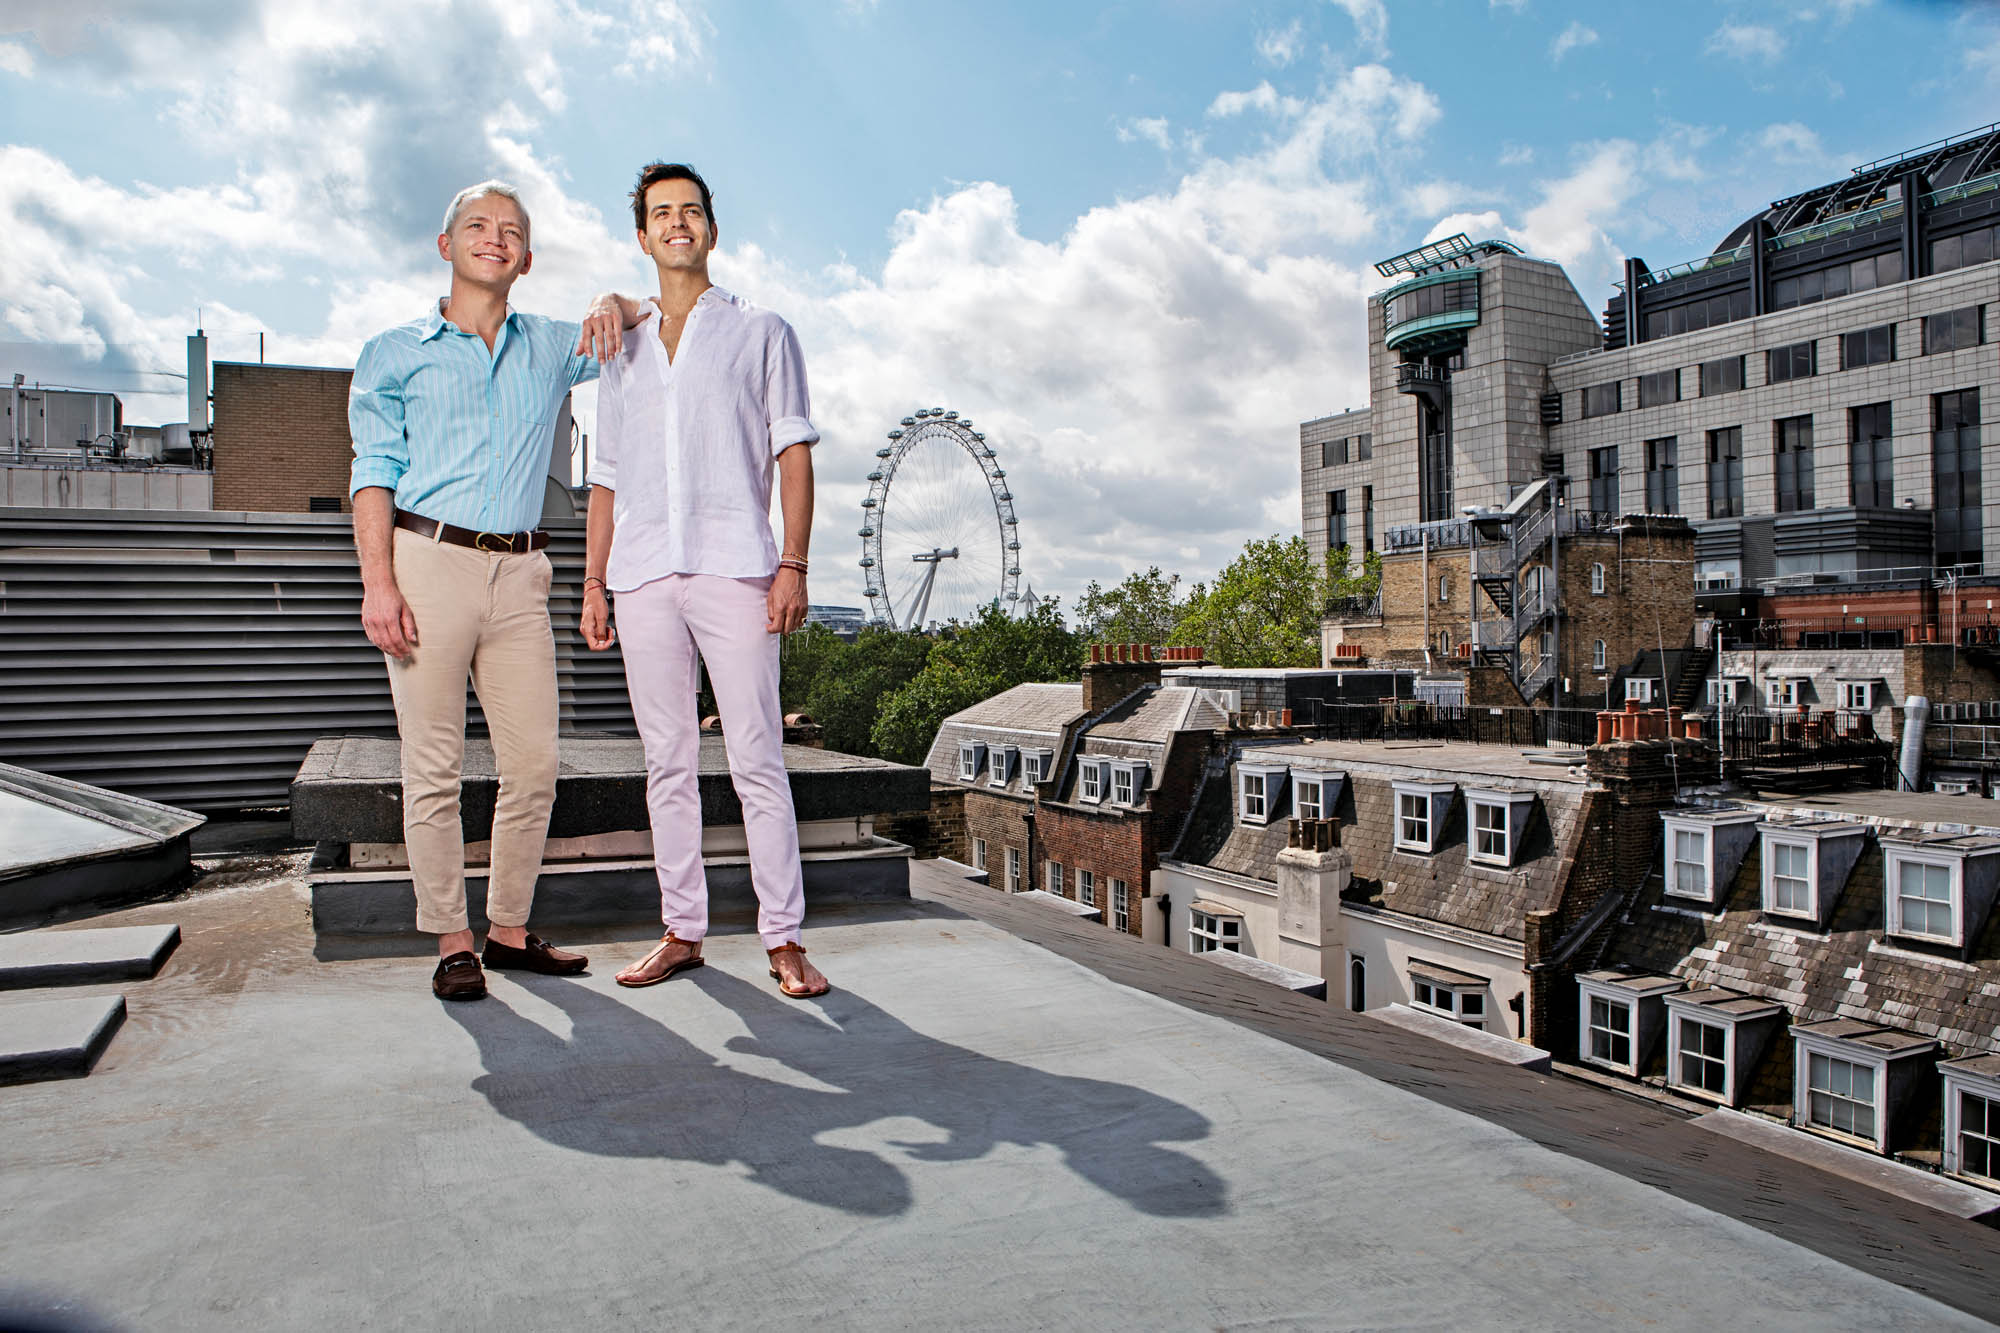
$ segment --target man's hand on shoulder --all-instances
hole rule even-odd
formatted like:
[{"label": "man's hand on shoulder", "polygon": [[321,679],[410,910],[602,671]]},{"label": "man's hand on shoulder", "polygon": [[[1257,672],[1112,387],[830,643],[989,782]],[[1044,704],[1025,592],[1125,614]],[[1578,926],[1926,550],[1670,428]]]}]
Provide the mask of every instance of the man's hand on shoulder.
[{"label": "man's hand on shoulder", "polygon": [[600,293],[593,299],[582,320],[576,354],[589,356],[600,362],[608,361],[623,350],[623,331],[643,321],[643,304],[612,292]]},{"label": "man's hand on shoulder", "polygon": [[792,567],[780,567],[774,577],[767,596],[767,632],[785,634],[798,630],[805,623],[808,607],[805,576]]}]

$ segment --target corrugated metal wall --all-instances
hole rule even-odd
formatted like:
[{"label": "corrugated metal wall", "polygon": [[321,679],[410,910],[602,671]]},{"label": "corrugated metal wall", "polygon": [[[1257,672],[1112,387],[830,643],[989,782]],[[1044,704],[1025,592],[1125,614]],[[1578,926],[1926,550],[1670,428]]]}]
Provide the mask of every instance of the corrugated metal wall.
[{"label": "corrugated metal wall", "polygon": [[[395,734],[384,660],[359,629],[361,588],[347,516],[0,508],[0,760],[200,811],[284,805],[291,779],[314,740],[329,734]],[[585,533],[581,519],[548,524],[556,578],[550,607],[557,645],[562,731],[635,735],[618,650],[589,654],[578,635]],[[474,735],[484,730],[475,702],[467,722]]]}]

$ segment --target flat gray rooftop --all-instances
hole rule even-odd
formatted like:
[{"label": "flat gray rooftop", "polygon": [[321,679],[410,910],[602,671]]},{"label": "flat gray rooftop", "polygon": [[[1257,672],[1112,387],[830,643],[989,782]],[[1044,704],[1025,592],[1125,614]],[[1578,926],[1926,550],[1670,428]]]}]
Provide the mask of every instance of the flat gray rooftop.
[{"label": "flat gray rooftop", "polygon": [[[1290,740],[1245,750],[1258,757],[1275,756],[1287,761],[1310,760],[1333,764],[1367,764],[1439,772],[1582,784],[1586,778],[1569,772],[1569,765],[1556,759],[1570,750],[1526,750],[1521,747],[1481,743],[1414,740],[1361,741],[1321,740]],[[1579,766],[1584,762],[1579,757],[1571,762]]]},{"label": "flat gray rooftop", "polygon": [[2000,801],[1969,795],[1863,789],[1804,796],[1773,792],[1752,794],[1752,800],[1806,810],[1823,810],[1917,824],[1953,824],[1986,829],[2000,829]]},{"label": "flat gray rooftop", "polygon": [[[813,1004],[780,999],[752,934],[712,935],[706,968],[651,990],[619,991],[610,974],[646,942],[587,940],[594,967],[582,980],[496,977],[488,1001],[444,1007],[429,997],[424,959],[314,960],[295,857],[99,924],[181,923],[186,940],[156,979],[130,991],[129,1025],[86,1081],[0,1089],[0,1256],[17,1306],[49,1301],[135,1329],[570,1326],[1213,1329],[1219,1327],[1976,1326],[1973,1318],[1908,1288],[1928,1284],[1962,1308],[1994,1310],[2000,1236],[1836,1181],[1849,1194],[1790,1196],[1809,1170],[1689,1127],[1723,1175],[1766,1198],[1765,1216],[1746,1221],[1682,1197],[1669,1142],[1644,1177],[1591,1160],[1610,1150],[1642,1157],[1663,1113],[1598,1090],[1499,1065],[956,879],[931,862],[912,875],[922,900],[816,917],[806,939],[837,988]],[[1830,1208],[1850,1238],[1903,1228],[1850,1264],[1782,1233]],[[1596,1133],[1524,1132],[1469,1104],[1592,1113]],[[1187,1004],[1118,984],[1106,974],[1157,977]]]}]

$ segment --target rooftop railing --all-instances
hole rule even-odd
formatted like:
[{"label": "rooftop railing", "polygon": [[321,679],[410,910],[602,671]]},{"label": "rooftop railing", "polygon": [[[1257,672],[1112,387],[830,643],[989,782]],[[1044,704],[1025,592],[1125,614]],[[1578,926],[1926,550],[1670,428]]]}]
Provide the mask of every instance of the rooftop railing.
[{"label": "rooftop railing", "polygon": [[1867,208],[1855,210],[1774,235],[1768,241],[1768,248],[1776,251],[1847,233],[1901,216],[1904,210],[1904,200],[1895,199]]},{"label": "rooftop railing", "polygon": [[1986,193],[2000,188],[2000,170],[1966,180],[1954,185],[1937,189],[1921,197],[1926,207],[1933,207]]},{"label": "rooftop railing", "polygon": [[1321,710],[1314,728],[1322,738],[1338,740],[1426,740],[1514,746],[1525,748],[1559,745],[1587,746],[1595,741],[1597,709],[1488,708],[1400,699],[1372,705],[1328,705]]}]

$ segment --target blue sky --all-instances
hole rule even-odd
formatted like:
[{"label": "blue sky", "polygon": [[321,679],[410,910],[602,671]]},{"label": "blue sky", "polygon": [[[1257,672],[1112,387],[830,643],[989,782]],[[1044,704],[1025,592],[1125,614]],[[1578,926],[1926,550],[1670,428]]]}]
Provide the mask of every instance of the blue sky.
[{"label": "blue sky", "polygon": [[1624,253],[1665,264],[1697,255],[1768,200],[1833,179],[1855,163],[1987,123],[2000,107],[2000,17],[1991,6],[1814,0],[1643,7],[1437,0],[1224,4],[703,3],[699,0],[372,0],[315,8],[270,0],[26,0],[0,20],[0,370],[121,390],[134,420],[179,419],[172,371],[199,306],[220,358],[253,357],[260,329],[272,360],[346,365],[369,332],[410,315],[441,288],[429,239],[454,188],[490,174],[520,182],[535,208],[537,267],[516,291],[520,306],[570,315],[598,288],[646,289],[621,199],[637,163],[656,155],[691,159],[711,176],[722,233],[718,280],[793,320],[806,347],[822,429],[814,599],[859,602],[857,505],[880,433],[915,406],[939,402],[974,415],[1007,461],[1036,590],[1063,594],[1151,563],[1204,578],[1252,536],[1297,530],[1296,422],[1364,400],[1361,320],[1374,260],[1453,230],[1505,237],[1566,265],[1587,303],[1600,308]]}]

